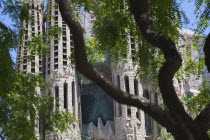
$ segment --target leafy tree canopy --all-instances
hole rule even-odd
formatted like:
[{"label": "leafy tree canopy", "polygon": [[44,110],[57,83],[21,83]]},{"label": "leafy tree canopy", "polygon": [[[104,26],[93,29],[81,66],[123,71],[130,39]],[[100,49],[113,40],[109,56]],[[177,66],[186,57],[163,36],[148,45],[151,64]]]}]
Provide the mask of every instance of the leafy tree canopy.
[{"label": "leafy tree canopy", "polygon": [[[0,101],[0,135],[2,139],[9,137],[12,139],[35,139],[34,129],[36,124],[37,114],[45,118],[51,118],[48,126],[46,123],[47,131],[53,131],[54,125],[64,131],[68,126],[68,122],[70,123],[75,120],[70,114],[66,114],[57,110],[52,110],[52,98],[47,96],[41,96],[35,92],[37,86],[44,90],[46,86],[46,84],[42,78],[37,75],[31,74],[23,74],[14,69],[15,65],[12,61],[9,51],[17,47],[17,45],[20,39],[18,36],[18,31],[6,26],[0,21]],[[74,10],[84,8],[84,10],[89,12],[92,11],[96,17],[96,21],[94,23],[93,32],[94,38],[90,38],[87,44],[87,51],[89,54],[89,62],[91,63],[97,59],[103,59],[101,54],[105,54],[112,58],[114,61],[118,62],[123,60],[126,61],[128,40],[132,40],[137,46],[134,50],[131,56],[138,67],[138,74],[149,82],[157,78],[159,69],[160,69],[167,58],[160,49],[152,47],[155,46],[149,42],[152,42],[145,37],[145,33],[139,30],[139,27],[136,23],[136,18],[134,14],[139,14],[137,13],[132,13],[129,11],[136,11],[131,6],[131,1],[121,0],[100,0],[96,1],[90,0],[73,0]],[[180,2],[173,0],[169,1],[161,0],[148,0],[149,8],[149,16],[154,28],[165,36],[169,37],[177,44],[178,40],[181,36],[179,32],[182,25],[188,23],[189,21],[184,12],[180,7]],[[0,0],[0,8],[3,9],[3,14],[7,14],[16,24],[16,27],[19,29],[22,20],[31,20],[28,11],[27,4],[31,1],[15,0]],[[195,4],[196,8],[195,15],[199,18],[198,27],[196,31],[196,36],[201,37],[203,32],[209,25],[209,17],[210,2],[207,0],[195,0]],[[204,82],[200,95],[186,99],[186,105],[189,106],[189,110],[198,113],[202,110],[202,107],[210,103],[207,99],[209,91]],[[201,57],[199,62],[188,58],[185,67],[182,67],[177,74],[177,78],[181,81],[185,75],[194,74],[200,75],[203,73],[204,61]],[[46,54],[49,47],[43,40],[43,38],[50,40],[56,32],[60,30],[52,28],[52,35],[46,36],[37,36],[31,39],[29,43],[31,52]],[[195,39],[194,47],[198,50],[198,40]],[[154,81],[154,87],[159,91],[157,81]],[[140,13],[148,8],[146,4],[145,9],[138,11]],[[188,54],[181,54],[188,57],[190,56],[188,50]],[[96,47],[97,51],[96,56],[94,55]],[[177,46],[181,49],[182,46]]]}]

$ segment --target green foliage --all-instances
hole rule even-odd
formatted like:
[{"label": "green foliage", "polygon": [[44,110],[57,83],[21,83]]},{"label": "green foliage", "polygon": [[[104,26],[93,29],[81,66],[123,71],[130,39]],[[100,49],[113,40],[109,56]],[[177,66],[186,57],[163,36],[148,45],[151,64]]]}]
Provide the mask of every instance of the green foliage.
[{"label": "green foliage", "polygon": [[5,91],[3,86],[0,88],[0,92],[2,96],[0,96],[0,107],[1,113],[0,120],[1,136],[6,138],[13,139],[36,139],[35,132],[34,133],[35,128],[38,129],[37,122],[39,121],[38,116],[41,118],[46,118],[46,122],[44,131],[54,132],[55,131],[54,127],[56,127],[62,132],[66,130],[69,126],[72,123],[77,119],[73,116],[67,112],[58,111],[53,109],[53,97],[47,96],[42,96],[38,91],[44,91],[46,86],[44,80],[37,75],[31,74],[24,74],[14,71],[13,79],[10,83],[9,90]]},{"label": "green foliage", "polygon": [[2,14],[9,15],[11,19],[15,22],[17,26],[21,24],[19,23],[24,20],[28,20],[29,19],[29,15],[28,8],[29,2],[31,2],[31,0],[0,0],[0,7],[3,9]]},{"label": "green foliage", "polygon": [[86,43],[86,49],[88,56],[88,60],[91,64],[95,64],[99,62],[104,62],[105,58],[104,59],[104,54],[103,54],[99,51],[98,50],[98,45],[99,45],[98,41],[94,38],[92,38],[90,37]]},{"label": "green foliage", "polygon": [[[38,75],[34,74],[24,74],[14,69],[15,66],[12,60],[9,52],[13,49],[16,49],[18,43],[22,43],[27,44],[30,49],[31,54],[46,54],[49,48],[48,43],[44,40],[51,40],[55,35],[60,33],[61,29],[58,27],[53,27],[49,28],[49,35],[37,35],[32,37],[28,40],[24,42],[20,39],[24,33],[24,31],[18,32],[21,33],[19,38],[16,28],[11,29],[0,22],[0,45],[1,43],[0,52],[0,139],[23,140],[33,140],[37,139],[35,133],[35,129],[38,129],[39,118],[45,120],[44,129],[41,131],[49,132],[53,132],[56,134],[55,128],[59,129],[61,133],[71,126],[71,124],[77,119],[67,111],[59,111],[53,107],[54,98],[49,96],[41,96],[40,91],[45,92],[47,85],[44,79]],[[26,7],[29,1],[1,0],[0,5],[3,10],[3,14],[8,14],[13,20],[16,25],[18,25],[14,27],[20,27],[20,20],[31,22],[27,16],[28,11]]]},{"label": "green foliage", "polygon": [[[63,112],[57,109],[53,109],[53,98],[49,96],[41,96],[36,87],[40,87],[43,92],[46,89],[47,85],[43,79],[37,75],[31,74],[23,74],[14,69],[14,65],[10,57],[9,51],[17,47],[18,41],[17,33],[0,22],[0,106],[0,137],[12,139],[36,139],[34,131],[36,127],[37,116],[46,120],[44,131],[58,133],[55,128],[59,128],[62,133],[77,119],[68,112]],[[73,0],[74,4],[74,12],[78,12],[83,6],[85,11],[92,11],[96,19],[93,23],[93,38],[89,38],[87,42],[87,49],[88,59],[90,63],[95,64],[95,62],[103,62],[105,55],[111,58],[113,62],[125,61],[129,58],[133,59],[134,64],[138,66],[137,72],[138,76],[146,82],[153,83],[153,90],[157,92],[158,88],[157,79],[158,71],[164,62],[164,58],[161,52],[150,45],[145,41],[138,29],[129,8],[129,2],[126,0],[100,0],[96,1],[92,0]],[[165,35],[171,37],[176,44],[180,36],[178,31],[182,24],[188,23],[188,19],[180,8],[178,3],[174,0],[170,1],[162,0],[149,0],[150,6],[150,14],[155,27]],[[198,75],[197,78],[202,74],[204,65],[202,56],[195,59],[191,58],[191,49],[199,50],[198,44],[194,42],[195,45],[185,45],[179,47],[182,57],[186,59],[183,66],[176,76],[180,82],[189,78],[190,74]],[[28,9],[30,0],[0,0],[0,6],[3,10],[3,14],[8,14],[15,23],[17,27],[21,27],[20,21],[32,22],[35,20],[29,14]],[[48,30],[48,36],[44,35],[35,35],[28,40],[19,42],[27,47],[31,54],[40,54],[45,55],[49,49],[48,43],[57,35],[63,31],[58,27],[50,27]],[[203,107],[209,103],[209,85],[205,82],[201,85],[200,93],[196,96],[188,97],[183,101],[188,108],[189,112],[195,115],[199,113]],[[197,31],[200,35],[209,25],[209,0],[195,0],[196,8],[196,14],[199,18]],[[131,56],[127,56],[128,48],[132,42],[136,45],[133,47]],[[21,29],[19,40],[25,32]],[[170,138],[170,134],[166,134],[166,139]],[[32,59],[32,56],[27,56],[27,59]],[[47,16],[47,19],[55,17]],[[58,4],[54,6],[58,9]],[[205,9],[201,11],[203,5]],[[75,15],[79,18],[78,14]],[[183,17],[184,21],[181,20]]]},{"label": "green foliage", "polygon": [[195,0],[195,4],[196,8],[195,13],[197,18],[199,19],[196,24],[197,24],[196,34],[201,35],[203,35],[203,33],[208,26],[209,28],[210,22],[210,1],[208,0]]},{"label": "green foliage", "polygon": [[209,80],[205,79],[204,79],[200,87],[200,92],[195,95],[197,96],[187,96],[184,100],[184,102],[186,106],[188,109],[189,113],[191,113],[191,116],[194,117],[198,115],[205,107],[206,105],[210,104],[210,97],[209,99],[210,94],[208,93],[210,93],[210,89]]},{"label": "green foliage", "polygon": [[[93,24],[93,35],[98,43],[97,51],[107,55],[107,56],[113,60],[111,61],[117,63],[120,61],[127,61],[127,58],[133,58],[134,64],[139,66],[137,72],[139,76],[148,81],[146,82],[153,81],[157,76],[157,71],[160,67],[163,61],[164,63],[163,57],[159,50],[152,47],[146,42],[139,31],[134,19],[130,12],[129,5],[129,1],[117,0],[103,0],[95,1],[89,0],[85,1],[79,0],[73,0],[75,5],[83,6],[85,11],[91,11],[96,18]],[[177,42],[179,35],[178,29],[180,28],[180,24],[182,24],[181,17],[186,14],[182,11],[180,11],[179,6],[175,1],[166,1],[159,0],[155,1],[151,1],[150,6],[150,14],[153,18],[154,26],[164,34],[171,37],[175,41]],[[135,48],[132,48],[132,52],[131,56],[127,56],[128,52],[128,46],[130,46],[131,37],[135,42]],[[157,87],[157,82],[154,82],[154,87]]]}]

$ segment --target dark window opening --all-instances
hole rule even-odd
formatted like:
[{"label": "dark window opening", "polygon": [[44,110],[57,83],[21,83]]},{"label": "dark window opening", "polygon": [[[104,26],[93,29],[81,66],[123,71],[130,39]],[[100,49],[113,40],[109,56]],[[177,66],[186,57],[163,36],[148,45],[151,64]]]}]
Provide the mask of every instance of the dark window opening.
[{"label": "dark window opening", "polygon": [[129,77],[127,76],[124,77],[125,85],[125,89],[127,93],[130,93],[129,84]]},{"label": "dark window opening", "polygon": [[[122,106],[119,102],[118,105],[119,117],[122,116]],[[118,74],[117,79],[117,86],[120,90],[120,76]]]},{"label": "dark window opening", "polygon": [[63,55],[63,59],[66,60],[67,60],[67,55]]},{"label": "dark window opening", "polygon": [[35,68],[31,68],[31,73],[35,73]]},{"label": "dark window opening", "polygon": [[119,103],[118,102],[119,108],[119,117],[122,116],[122,105]]},{"label": "dark window opening", "polygon": [[54,67],[55,70],[58,69],[58,64],[55,64]]},{"label": "dark window opening", "polygon": [[56,107],[59,107],[59,87],[57,85],[55,88],[55,103]]},{"label": "dark window opening", "polygon": [[128,105],[127,108],[127,117],[131,117],[131,109]]},{"label": "dark window opening", "polygon": [[143,97],[147,98],[149,101],[150,97],[149,99],[149,93],[147,89],[146,88],[143,92]]},{"label": "dark window opening", "polygon": [[156,103],[158,106],[158,96],[156,92],[154,95],[155,100],[154,98],[155,105]]},{"label": "dark window opening", "polygon": [[[152,136],[153,134],[153,121],[151,117],[145,113],[145,120],[146,134],[148,136]],[[149,92],[146,88],[143,92],[143,96],[149,100],[150,100]]]},{"label": "dark window opening", "polygon": [[54,55],[55,57],[58,56],[58,52],[54,52]]},{"label": "dark window opening", "polygon": [[55,51],[58,50],[58,46],[54,46],[54,49]]},{"label": "dark window opening", "polygon": [[50,73],[50,69],[48,69],[48,76]]},{"label": "dark window opening", "polygon": [[120,78],[118,74],[117,79],[117,87],[120,88]]},{"label": "dark window opening", "polygon": [[136,116],[136,117],[140,122],[141,120],[141,114],[140,109],[137,109]]},{"label": "dark window opening", "polygon": [[27,63],[27,59],[24,59],[23,62],[26,63]]},{"label": "dark window opening", "polygon": [[54,43],[55,45],[58,44],[58,40],[54,40]]},{"label": "dark window opening", "polygon": [[134,81],[134,92],[137,97],[139,94],[138,81],[136,78]]},{"label": "dark window opening", "polygon": [[27,69],[27,65],[24,65],[23,68],[23,70],[26,70]]},{"label": "dark window opening", "polygon": [[64,83],[64,109],[67,109],[68,107],[68,84],[66,83]]},{"label": "dark window opening", "polygon": [[73,80],[72,85],[72,101],[73,111],[73,115],[75,115],[75,84]]},{"label": "dark window opening", "polygon": [[67,61],[63,61],[63,65],[66,66],[67,66]]}]

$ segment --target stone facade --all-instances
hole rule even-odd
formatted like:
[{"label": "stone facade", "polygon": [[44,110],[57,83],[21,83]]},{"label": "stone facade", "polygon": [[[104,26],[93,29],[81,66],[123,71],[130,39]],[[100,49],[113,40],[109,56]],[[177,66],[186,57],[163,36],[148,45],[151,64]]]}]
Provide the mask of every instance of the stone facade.
[{"label": "stone facade", "polygon": [[[80,113],[78,112],[80,107],[80,96],[78,92],[77,79],[74,65],[72,63],[70,58],[72,53],[74,50],[74,45],[72,40],[72,36],[69,28],[66,24],[62,19],[58,6],[55,2],[55,0],[48,0],[49,7],[48,12],[52,17],[47,20],[46,34],[48,34],[48,30],[52,27],[59,26],[62,30],[61,34],[56,34],[52,40],[49,40],[50,46],[51,46],[49,54],[46,59],[45,74],[46,80],[51,82],[51,86],[53,87],[50,92],[55,94],[49,95],[55,97],[54,103],[55,107],[59,107],[60,110],[64,111],[68,111],[78,118]],[[62,134],[58,134],[58,139],[63,140],[77,140],[81,139],[81,135],[79,121],[76,121],[71,127],[71,129]],[[46,139],[50,140],[54,138],[53,134],[46,134]],[[58,99],[60,100],[55,100]]]},{"label": "stone facade", "polygon": [[[24,21],[22,21],[22,28],[21,26],[22,34],[22,39],[19,43],[18,49],[17,60],[17,69],[25,73],[42,73],[42,57],[32,52],[28,49],[28,41],[30,41],[32,36],[35,36],[40,35],[44,32],[42,31],[43,19],[42,4],[41,0],[37,0],[33,3],[30,3],[29,6],[29,17],[31,17],[31,18],[28,22]],[[29,61],[26,57],[30,55],[32,55],[33,58],[30,60]]]},{"label": "stone facade", "polygon": [[[58,136],[57,138],[53,133],[39,134],[37,129],[36,129],[38,137],[45,137],[46,140],[52,140],[56,139],[63,140],[78,140],[82,139],[81,134],[87,134],[90,138],[94,138],[97,140],[143,140],[154,139],[155,136],[160,133],[160,129],[155,121],[141,110],[136,108],[121,104],[113,100],[97,86],[93,84],[88,84],[82,87],[78,79],[75,68],[71,61],[70,57],[74,50],[74,46],[70,29],[62,19],[58,6],[56,6],[55,0],[48,0],[48,13],[51,18],[47,18],[46,25],[43,21],[42,2],[41,0],[30,2],[30,16],[33,17],[33,22],[22,22],[23,36],[18,48],[17,65],[17,69],[25,73],[40,73],[52,87],[45,92],[40,92],[40,90],[37,86],[37,92],[54,97],[54,108],[58,108],[62,111],[68,111],[76,116],[78,119],[71,127],[71,129],[63,133],[57,130]],[[133,39],[129,37],[128,53],[127,61],[116,64],[111,63],[108,71],[104,67],[100,66],[98,70],[110,76],[109,79],[113,81],[113,84],[122,90],[134,95],[142,96],[157,104],[161,104],[161,100],[156,93],[152,93],[152,89],[151,84],[147,84],[137,77],[136,74],[137,67],[133,63],[133,57],[131,57],[135,46]],[[27,47],[27,41],[30,41],[32,36],[40,35],[45,33],[47,35],[50,28],[55,26],[62,28],[61,34],[56,34],[52,40],[47,40],[50,46],[49,52],[45,58],[34,54],[32,54],[33,57],[32,62],[25,58],[31,54]],[[189,92],[195,94],[201,81],[201,80],[195,80],[195,75],[190,75],[189,79],[183,80],[180,84],[176,78],[174,80],[174,85],[179,97],[181,98]],[[93,14],[85,12],[83,27],[86,30],[85,35],[86,39],[92,35],[91,30],[95,18]],[[193,35],[185,32],[183,34],[187,41],[180,40],[179,45],[189,46],[192,42]],[[199,53],[191,50],[191,55],[194,59]],[[182,49],[181,52],[185,53],[186,49]],[[81,104],[83,107],[83,111],[81,111]]]},{"label": "stone facade", "polygon": [[[37,92],[40,93],[54,97],[54,108],[58,107],[62,111],[67,111],[67,110],[78,118],[81,118],[80,116],[80,96],[78,90],[78,84],[74,64],[73,66],[69,58],[74,49],[74,47],[70,30],[61,17],[58,7],[56,8],[55,0],[49,0],[48,3],[49,6],[48,11],[50,18],[47,18],[46,25],[43,21],[43,10],[42,12],[43,0],[35,0],[29,3],[29,7],[30,5],[29,16],[33,18],[27,22],[22,20],[22,26],[23,36],[18,49],[17,65],[17,69],[25,73],[38,73],[43,76],[52,88],[47,90],[47,92],[40,92],[40,90],[37,86]],[[56,34],[52,40],[47,40],[51,46],[48,54],[45,59],[40,56],[33,54],[32,55],[33,59],[30,62],[26,57],[32,54],[31,53],[28,49],[27,42],[31,40],[31,37],[44,34],[48,35],[48,29],[54,26],[62,28],[61,34]],[[70,129],[65,132],[61,134],[59,130],[57,130],[58,138],[51,133],[41,134],[38,129],[41,129],[43,124],[37,122],[37,124],[40,124],[39,128],[36,128],[36,132],[37,136],[41,139],[52,140],[56,139],[63,140],[80,140],[81,138],[80,123],[79,119],[75,122]]]}]

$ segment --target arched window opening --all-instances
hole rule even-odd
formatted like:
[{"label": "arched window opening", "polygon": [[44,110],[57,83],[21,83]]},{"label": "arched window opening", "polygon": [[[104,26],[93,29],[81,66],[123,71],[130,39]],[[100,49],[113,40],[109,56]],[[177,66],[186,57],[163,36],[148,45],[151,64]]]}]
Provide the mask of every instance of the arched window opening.
[{"label": "arched window opening", "polygon": [[129,85],[129,77],[127,76],[124,77],[125,85],[125,89],[128,94],[130,92]]},{"label": "arched window opening", "polygon": [[56,107],[59,107],[59,87],[57,85],[55,88],[55,103]]},{"label": "arched window opening", "polygon": [[64,109],[68,109],[68,84],[66,83],[64,83]]},{"label": "arched window opening", "polygon": [[73,111],[73,115],[75,115],[75,82],[73,80],[72,85],[72,101]]},{"label": "arched window opening", "polygon": [[134,92],[137,97],[139,94],[139,93],[138,80],[136,78],[134,81]]}]

